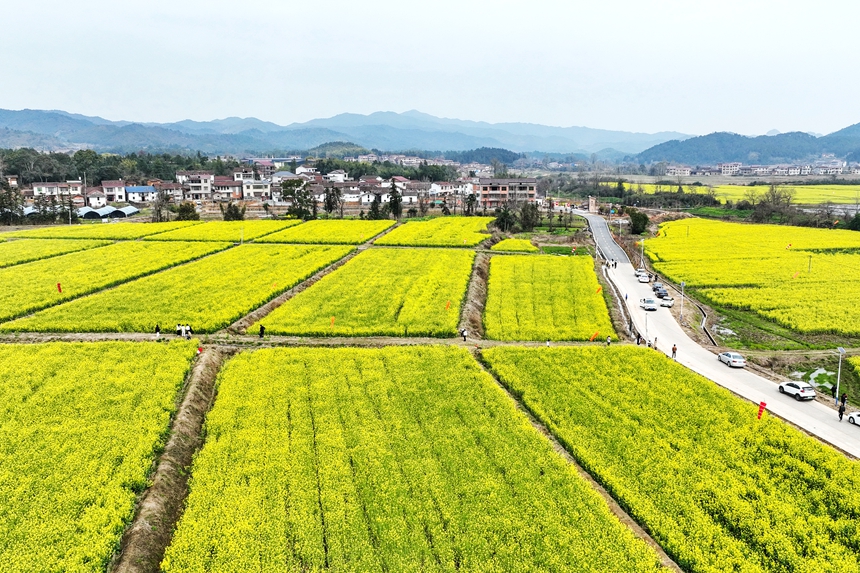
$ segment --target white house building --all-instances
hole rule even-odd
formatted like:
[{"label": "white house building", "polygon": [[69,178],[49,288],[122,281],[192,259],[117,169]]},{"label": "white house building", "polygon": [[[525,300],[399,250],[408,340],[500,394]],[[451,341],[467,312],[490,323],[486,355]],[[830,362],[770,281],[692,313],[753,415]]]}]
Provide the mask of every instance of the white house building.
[{"label": "white house building", "polygon": [[157,198],[158,192],[154,186],[127,186],[125,189],[127,200],[128,202],[137,203],[147,203],[154,202]]}]

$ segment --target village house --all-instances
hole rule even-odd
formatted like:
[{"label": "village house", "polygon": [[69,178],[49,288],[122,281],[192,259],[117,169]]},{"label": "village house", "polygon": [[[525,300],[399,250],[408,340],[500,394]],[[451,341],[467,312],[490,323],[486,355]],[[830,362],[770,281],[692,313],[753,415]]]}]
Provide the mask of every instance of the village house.
[{"label": "village house", "polygon": [[112,180],[102,181],[102,190],[106,197],[106,201],[109,203],[118,202],[126,202],[125,183],[121,180]]},{"label": "village house", "polygon": [[229,201],[242,199],[243,195],[243,182],[234,180],[233,178],[228,176],[220,177],[216,176],[212,184],[212,199],[215,201]]},{"label": "village house", "polygon": [[488,208],[495,208],[507,203],[518,204],[528,202],[535,202],[536,196],[536,179],[532,178],[512,179],[488,178],[480,178],[477,184],[473,184],[473,191],[477,196],[480,204]]},{"label": "village house", "polygon": [[271,199],[271,182],[268,180],[245,180],[242,185],[242,199],[247,200],[267,200]]},{"label": "village house", "polygon": [[154,202],[157,198],[158,192],[154,186],[127,186],[125,189],[127,201],[133,203],[143,203]]}]

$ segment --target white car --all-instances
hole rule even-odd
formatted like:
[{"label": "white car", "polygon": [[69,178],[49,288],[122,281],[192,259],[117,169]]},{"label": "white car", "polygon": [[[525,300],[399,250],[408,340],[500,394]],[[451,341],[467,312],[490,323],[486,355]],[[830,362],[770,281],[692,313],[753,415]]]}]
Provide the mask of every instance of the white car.
[{"label": "white car", "polygon": [[657,306],[656,301],[652,298],[644,298],[640,300],[640,307],[646,310],[652,310],[657,311]]},{"label": "white car", "polygon": [[856,411],[848,414],[848,422],[854,425],[860,425],[860,411]]},{"label": "white car", "polygon": [[650,282],[650,280],[647,274],[643,274],[645,275],[639,275],[638,280],[641,283],[646,283]]},{"label": "white car", "polygon": [[810,385],[804,382],[791,381],[787,381],[779,384],[779,392],[783,394],[793,395],[796,400],[814,400],[816,395],[814,388]]},{"label": "white car", "polygon": [[722,362],[731,367],[737,367],[742,368],[746,366],[746,362],[744,358],[739,354],[734,352],[730,352],[726,351],[718,355],[718,359]]},{"label": "white car", "polygon": [[660,306],[669,308],[673,307],[674,303],[674,299],[672,297],[666,296],[662,300],[661,299]]}]

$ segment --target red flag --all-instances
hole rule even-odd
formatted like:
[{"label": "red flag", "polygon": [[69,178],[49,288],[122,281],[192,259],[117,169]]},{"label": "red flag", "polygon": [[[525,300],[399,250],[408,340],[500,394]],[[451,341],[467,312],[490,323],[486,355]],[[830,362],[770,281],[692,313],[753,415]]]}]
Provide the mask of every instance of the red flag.
[{"label": "red flag", "polygon": [[597,331],[590,337],[589,341],[592,341],[599,336],[599,331]]},{"label": "red flag", "polygon": [[446,304],[446,311],[450,309],[450,307],[451,303],[449,299]]},{"label": "red flag", "polygon": [[790,249],[792,245],[789,243],[786,248],[786,250]]},{"label": "red flag", "polygon": [[597,289],[596,293],[599,294],[602,290],[602,286],[599,286]]},{"label": "red flag", "polygon": [[796,272],[793,277],[793,278],[797,278],[799,276],[800,272]]},{"label": "red flag", "polygon": [[766,403],[764,402],[760,402],[759,407],[757,418],[758,419],[760,420],[764,411],[766,407]]},{"label": "red flag", "polygon": [[333,315],[330,320],[330,328],[334,328],[333,327],[335,323],[335,318]]},{"label": "red flag", "polygon": [[57,288],[59,293],[62,293],[61,283],[58,282],[57,284]]}]

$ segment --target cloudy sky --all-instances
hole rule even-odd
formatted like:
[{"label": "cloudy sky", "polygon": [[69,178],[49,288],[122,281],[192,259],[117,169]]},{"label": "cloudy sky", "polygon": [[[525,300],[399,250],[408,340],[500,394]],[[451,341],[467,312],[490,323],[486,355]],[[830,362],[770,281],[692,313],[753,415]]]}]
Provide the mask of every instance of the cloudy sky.
[{"label": "cloudy sky", "polygon": [[749,134],[797,130],[827,133],[860,121],[860,76],[857,67],[860,3],[855,0],[620,0],[368,1],[154,0],[127,2],[113,0],[4,0],[0,44],[0,109],[57,109],[115,119],[162,122],[251,116],[284,124],[346,112],[403,111],[415,109],[438,116],[494,122],[524,122],[650,132],[671,130],[694,134],[727,131]]}]

